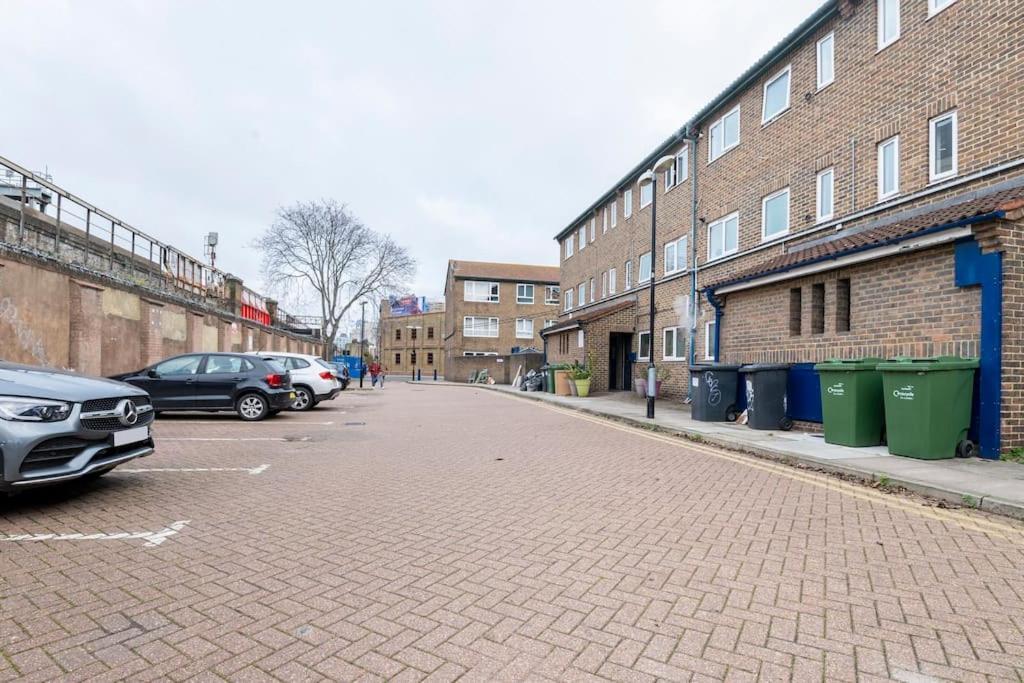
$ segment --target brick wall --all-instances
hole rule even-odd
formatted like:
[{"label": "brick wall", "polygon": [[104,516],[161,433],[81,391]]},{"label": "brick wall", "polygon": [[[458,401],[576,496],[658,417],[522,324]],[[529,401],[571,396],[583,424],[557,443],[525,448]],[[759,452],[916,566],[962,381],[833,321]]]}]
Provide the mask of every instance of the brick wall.
[{"label": "brick wall", "polygon": [[[381,302],[381,315],[378,323],[380,339],[379,354],[380,362],[393,374],[411,374],[413,367],[411,353],[416,352],[416,369],[426,375],[431,375],[437,369],[439,376],[444,376],[445,368],[443,332],[445,321],[445,311],[429,312],[421,315],[391,316],[387,300]],[[409,326],[419,326],[414,340]],[[400,360],[396,363],[396,353]],[[400,339],[395,337],[400,333]]]},{"label": "brick wall", "polygon": [[543,354],[525,354],[511,354],[496,356],[474,357],[454,357],[447,368],[444,379],[453,382],[466,382],[471,374],[486,369],[489,376],[494,378],[497,384],[510,384],[518,371],[524,376],[532,369],[539,369],[544,363]]}]

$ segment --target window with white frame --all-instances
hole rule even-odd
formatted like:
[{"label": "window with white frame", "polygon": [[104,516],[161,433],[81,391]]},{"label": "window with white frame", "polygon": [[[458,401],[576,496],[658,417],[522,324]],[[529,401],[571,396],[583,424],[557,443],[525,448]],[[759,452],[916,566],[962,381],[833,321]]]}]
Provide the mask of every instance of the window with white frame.
[{"label": "window with white frame", "polygon": [[957,172],[957,145],[958,141],[957,116],[956,111],[951,111],[929,120],[929,175],[930,181],[934,182],[955,176]]},{"label": "window with white frame", "polygon": [[666,327],[663,331],[663,360],[681,360],[685,359],[685,342],[679,326],[674,327]]},{"label": "window with white frame", "polygon": [[579,251],[582,252],[585,248],[587,244],[587,230],[586,223],[580,227],[578,232],[579,244]]},{"label": "window with white frame", "polygon": [[900,38],[900,0],[877,0],[877,47],[880,51]]},{"label": "window with white frame", "polygon": [[640,185],[640,210],[651,204],[653,196],[653,189],[656,182],[651,182],[649,183],[644,183]]},{"label": "window with white frame", "polygon": [[497,352],[479,351],[464,351],[462,355],[465,357],[479,357],[494,356],[498,355]]},{"label": "window with white frame", "polygon": [[629,260],[624,263],[624,271],[625,275],[624,286],[624,290],[629,290],[633,285],[633,264],[632,260]]},{"label": "window with white frame", "polygon": [[737,106],[711,125],[710,130],[709,157],[709,164],[740,143],[740,107]]},{"label": "window with white frame", "polygon": [[590,242],[594,241],[596,237],[596,217],[592,217],[590,221]]},{"label": "window with white frame", "polygon": [[704,354],[705,360],[714,360],[714,354],[715,348],[714,339],[716,332],[716,323],[713,321],[708,321],[705,325]]},{"label": "window with white frame", "polygon": [[592,276],[589,281],[590,304],[594,302],[597,294],[595,284],[595,280]]},{"label": "window with white frame", "polygon": [[766,240],[788,233],[789,229],[789,218],[790,192],[789,187],[762,198],[762,238]]},{"label": "window with white frame", "polygon": [[738,248],[738,212],[717,220],[708,225],[708,260],[711,261],[736,252]]},{"label": "window with white frame", "polygon": [[544,321],[544,325],[542,329],[547,328],[553,326],[557,323],[557,320],[553,319],[549,319]]},{"label": "window with white frame", "polygon": [[829,168],[819,172],[816,177],[816,218],[817,222],[823,222],[830,219],[834,216],[834,168]]},{"label": "window with white frame", "polygon": [[569,311],[573,308],[574,300],[574,292],[573,288],[568,288],[564,295],[565,300],[564,307],[564,311]]},{"label": "window with white frame", "polygon": [[611,228],[615,228],[617,225],[617,201],[612,201],[610,207],[610,215],[611,213],[610,224]]},{"label": "window with white frame", "polygon": [[608,297],[608,275],[607,271],[603,271],[601,277],[601,299]]},{"label": "window with white frame", "polygon": [[499,303],[499,284],[496,282],[472,281],[464,281],[464,301],[473,302],[478,302]]},{"label": "window with white frame", "polygon": [[577,333],[577,342],[578,348],[584,348],[585,344],[585,334],[583,329],[579,329]]},{"label": "window with white frame", "polygon": [[651,251],[640,255],[639,264],[639,272],[638,283],[646,282],[650,280],[652,276],[652,272]]},{"label": "window with white frame", "polygon": [[638,360],[648,360],[650,356],[650,332],[643,331],[638,333],[638,351],[637,356]]},{"label": "window with white frame", "polygon": [[516,338],[525,339],[531,339],[535,336],[533,331],[534,323],[532,319],[526,318],[518,318],[516,321]]},{"label": "window with white frame", "polygon": [[560,291],[560,287],[556,285],[547,285],[545,288],[545,299],[544,303],[547,305],[556,305],[559,303]]},{"label": "window with white frame", "polygon": [[498,337],[499,323],[499,319],[494,317],[464,316],[463,337]]},{"label": "window with white frame", "polygon": [[525,283],[517,283],[517,304],[534,304],[534,285]]},{"label": "window with white frame", "polygon": [[928,0],[929,13],[929,17],[937,14],[952,4],[957,0]]},{"label": "window with white frame", "polygon": [[895,136],[884,141],[878,145],[878,199],[882,200],[895,195],[899,193],[899,136]]},{"label": "window with white frame", "polygon": [[586,296],[586,282],[581,282],[578,286],[577,290],[579,306],[583,306],[587,303]]},{"label": "window with white frame", "polygon": [[668,275],[685,269],[686,265],[687,244],[688,240],[685,235],[677,240],[667,243],[664,248],[664,274]]},{"label": "window with white frame", "polygon": [[606,204],[602,211],[602,234],[606,233],[608,229],[609,225],[609,208]]},{"label": "window with white frame", "polygon": [[575,234],[570,234],[565,240],[565,253],[564,258],[567,259],[573,256],[574,250]]},{"label": "window with white frame", "polygon": [[616,285],[617,287],[616,278],[617,275],[616,268],[612,268],[608,271],[609,291],[609,295],[614,295],[616,292]]},{"label": "window with white frame", "polygon": [[688,178],[688,146],[685,146],[675,154],[674,161],[665,174],[665,189],[666,191],[683,182]]},{"label": "window with white frame", "polygon": [[817,87],[819,90],[830,84],[834,81],[835,60],[834,56],[835,44],[834,32],[828,34],[817,42]]},{"label": "window with white frame", "polygon": [[623,192],[624,212],[624,218],[630,218],[632,214],[632,203],[633,195],[632,188],[628,188]]},{"label": "window with white frame", "polygon": [[763,91],[762,123],[766,123],[777,117],[790,107],[790,85],[791,65],[787,66],[766,82]]}]

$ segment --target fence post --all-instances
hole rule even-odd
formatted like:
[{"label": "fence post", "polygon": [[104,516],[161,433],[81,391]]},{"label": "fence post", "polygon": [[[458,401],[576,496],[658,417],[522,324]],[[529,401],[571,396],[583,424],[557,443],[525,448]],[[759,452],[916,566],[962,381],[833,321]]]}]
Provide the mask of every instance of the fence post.
[{"label": "fence post", "polygon": [[111,232],[109,252],[108,261],[108,268],[111,272],[113,270],[114,250],[115,235],[116,223],[113,221],[111,221]]},{"label": "fence post", "polygon": [[22,175],[20,211],[19,224],[19,244],[24,243],[25,225],[25,217],[27,186],[27,178],[23,173]]},{"label": "fence post", "polygon": [[86,208],[86,228],[85,251],[85,264],[88,268],[89,262],[89,258],[91,251],[91,208]]},{"label": "fence post", "polygon": [[61,225],[62,203],[62,195],[58,193],[57,199],[56,220],[56,226],[54,248],[55,254],[59,259],[60,255],[60,243]]}]

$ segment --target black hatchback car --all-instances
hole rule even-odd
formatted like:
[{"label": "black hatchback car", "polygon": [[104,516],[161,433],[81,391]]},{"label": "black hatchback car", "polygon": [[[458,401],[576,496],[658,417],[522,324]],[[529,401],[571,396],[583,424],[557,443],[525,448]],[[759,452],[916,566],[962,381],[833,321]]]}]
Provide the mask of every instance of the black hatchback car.
[{"label": "black hatchback car", "polygon": [[142,389],[150,395],[154,411],[158,413],[169,411],[234,411],[245,421],[261,420],[288,408],[295,398],[289,373],[279,363],[256,356],[230,353],[192,353],[173,357],[141,370],[111,377]]}]

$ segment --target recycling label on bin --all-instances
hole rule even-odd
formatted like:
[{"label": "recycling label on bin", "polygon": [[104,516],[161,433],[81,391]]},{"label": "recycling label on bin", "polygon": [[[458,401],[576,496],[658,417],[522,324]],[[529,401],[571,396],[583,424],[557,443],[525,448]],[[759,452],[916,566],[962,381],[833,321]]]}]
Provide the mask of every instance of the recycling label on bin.
[{"label": "recycling label on bin", "polygon": [[894,398],[902,400],[914,400],[915,396],[915,385],[906,385],[906,386],[893,390],[892,395],[893,393]]},{"label": "recycling label on bin", "polygon": [[827,387],[827,393],[833,396],[841,397],[845,395],[845,387],[843,382],[837,382]]}]

